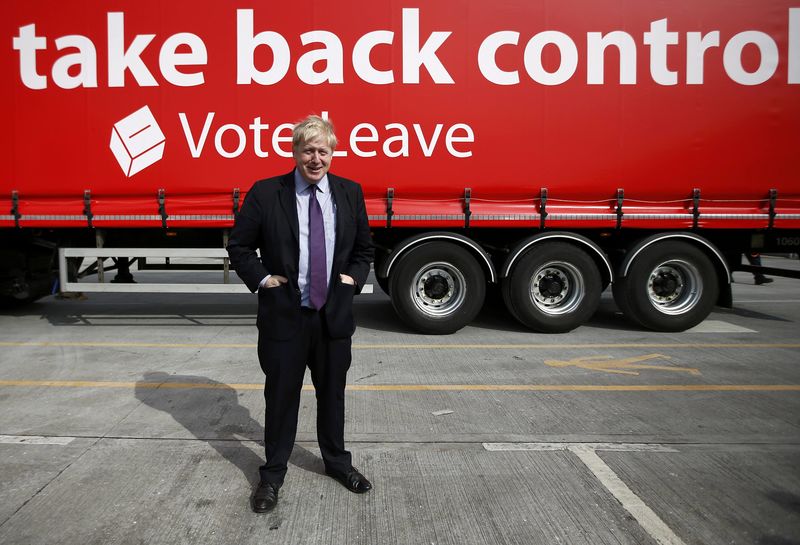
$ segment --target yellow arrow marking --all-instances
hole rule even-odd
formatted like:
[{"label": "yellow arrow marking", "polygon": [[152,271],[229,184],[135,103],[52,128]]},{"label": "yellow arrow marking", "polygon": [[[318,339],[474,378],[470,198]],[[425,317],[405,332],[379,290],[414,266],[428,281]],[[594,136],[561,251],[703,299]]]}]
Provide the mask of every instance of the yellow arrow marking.
[{"label": "yellow arrow marking", "polygon": [[694,368],[671,366],[643,364],[638,363],[654,359],[672,359],[667,356],[659,354],[651,354],[614,360],[612,356],[589,356],[568,360],[544,360],[545,364],[552,367],[568,367],[572,366],[595,371],[600,371],[619,374],[638,375],[640,373],[629,369],[672,371],[673,372],[685,372],[692,375],[701,375],[700,371]]}]

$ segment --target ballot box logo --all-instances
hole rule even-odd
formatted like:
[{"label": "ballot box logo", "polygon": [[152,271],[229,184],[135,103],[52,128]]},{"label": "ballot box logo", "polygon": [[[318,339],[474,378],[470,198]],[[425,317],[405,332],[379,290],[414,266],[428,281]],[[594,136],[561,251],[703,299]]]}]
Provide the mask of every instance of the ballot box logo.
[{"label": "ballot box logo", "polygon": [[149,107],[145,106],[116,122],[113,126],[111,134],[110,148],[126,176],[130,177],[159,161],[163,156],[165,144],[165,137]]}]

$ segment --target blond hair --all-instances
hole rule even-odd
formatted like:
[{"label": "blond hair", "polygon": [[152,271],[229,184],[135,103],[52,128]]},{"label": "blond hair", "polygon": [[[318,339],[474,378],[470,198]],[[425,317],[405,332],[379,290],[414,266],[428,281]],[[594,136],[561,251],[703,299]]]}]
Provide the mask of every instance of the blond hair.
[{"label": "blond hair", "polygon": [[311,115],[296,124],[293,128],[293,132],[292,143],[293,149],[298,149],[301,144],[311,141],[318,137],[321,137],[326,140],[327,144],[332,150],[336,148],[337,142],[333,124],[328,120],[316,115]]}]

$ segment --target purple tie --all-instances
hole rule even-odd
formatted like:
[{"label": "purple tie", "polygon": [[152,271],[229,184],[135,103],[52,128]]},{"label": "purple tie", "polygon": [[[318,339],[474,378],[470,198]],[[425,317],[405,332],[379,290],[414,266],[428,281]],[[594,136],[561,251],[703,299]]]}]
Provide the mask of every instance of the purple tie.
[{"label": "purple tie", "polygon": [[321,208],[316,196],[319,189],[316,185],[311,185],[309,200],[309,261],[310,305],[316,309],[321,309],[327,298],[327,266],[324,222]]}]

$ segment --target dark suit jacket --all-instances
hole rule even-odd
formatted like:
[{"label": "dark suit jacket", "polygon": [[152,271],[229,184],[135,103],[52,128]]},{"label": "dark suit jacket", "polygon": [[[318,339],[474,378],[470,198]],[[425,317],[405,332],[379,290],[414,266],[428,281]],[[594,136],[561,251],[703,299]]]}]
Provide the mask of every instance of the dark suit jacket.
[{"label": "dark suit jacket", "polygon": [[[227,249],[233,268],[252,292],[259,291],[259,302],[257,323],[261,334],[273,339],[284,340],[292,338],[297,330],[300,318],[300,292],[298,286],[299,254],[299,227],[297,214],[294,175],[293,171],[288,174],[256,182],[247,194],[230,235]],[[333,338],[350,337],[356,328],[352,312],[352,298],[364,285],[374,253],[362,189],[358,183],[327,173],[336,209],[336,236],[329,290],[324,312],[329,335]],[[288,277],[288,283],[274,288],[259,289],[259,283],[268,274]],[[339,279],[340,272],[355,278],[356,286],[344,284]],[[260,252],[260,260],[255,251],[256,247]]]}]

